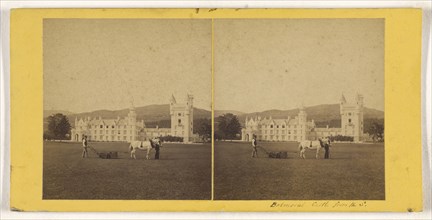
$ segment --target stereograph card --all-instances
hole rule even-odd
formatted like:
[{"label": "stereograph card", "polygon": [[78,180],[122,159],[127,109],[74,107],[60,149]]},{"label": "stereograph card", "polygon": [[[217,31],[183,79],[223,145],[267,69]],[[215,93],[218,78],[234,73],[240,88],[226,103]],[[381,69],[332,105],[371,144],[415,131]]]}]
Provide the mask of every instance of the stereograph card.
[{"label": "stereograph card", "polygon": [[421,76],[421,45],[422,11],[418,9],[15,9],[11,14],[11,209],[25,211],[125,211],[144,212],[175,211],[308,212],[312,211],[335,212],[422,211]]}]

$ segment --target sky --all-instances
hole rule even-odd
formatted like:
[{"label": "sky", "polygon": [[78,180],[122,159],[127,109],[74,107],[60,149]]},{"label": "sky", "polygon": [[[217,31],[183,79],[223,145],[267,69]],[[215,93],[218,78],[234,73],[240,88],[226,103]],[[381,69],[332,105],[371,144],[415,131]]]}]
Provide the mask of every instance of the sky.
[{"label": "sky", "polygon": [[64,110],[77,113],[104,109],[113,110],[156,104],[168,104],[173,93],[178,102],[182,102],[188,93],[194,94],[194,107],[211,110],[211,20],[185,19],[180,20],[132,19],[44,19],[43,30],[44,100],[44,110]]},{"label": "sky", "polygon": [[236,19],[215,20],[214,27],[214,46],[215,68],[214,73],[215,95],[215,110],[234,110],[246,112],[253,112],[274,109],[286,110],[296,108],[302,105],[307,106],[338,103],[343,93],[348,102],[354,102],[356,93],[363,94],[365,106],[384,111],[384,19]]}]

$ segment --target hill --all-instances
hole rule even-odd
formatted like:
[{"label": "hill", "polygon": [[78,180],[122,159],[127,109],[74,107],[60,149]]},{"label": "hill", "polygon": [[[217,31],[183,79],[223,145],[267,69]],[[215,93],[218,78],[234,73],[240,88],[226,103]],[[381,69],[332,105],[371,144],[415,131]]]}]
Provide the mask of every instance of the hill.
[{"label": "hill", "polygon": [[214,112],[214,116],[216,117],[220,116],[224,114],[230,113],[236,115],[241,115],[245,114],[244,112],[233,110],[215,110]]}]

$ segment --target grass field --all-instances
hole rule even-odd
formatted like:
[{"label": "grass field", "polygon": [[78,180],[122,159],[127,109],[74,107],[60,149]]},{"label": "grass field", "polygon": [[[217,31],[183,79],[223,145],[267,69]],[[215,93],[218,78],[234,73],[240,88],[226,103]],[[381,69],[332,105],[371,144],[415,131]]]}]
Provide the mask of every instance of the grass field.
[{"label": "grass field", "polygon": [[[384,158],[384,144],[375,144],[333,143],[330,152],[330,160],[315,159],[315,151],[306,152],[307,159],[300,159],[297,150],[298,144],[294,142],[286,143],[277,143],[263,142],[259,143],[268,151],[287,151],[289,159],[275,159],[267,158],[263,150],[258,150],[259,158],[251,158],[252,149],[250,143],[230,142],[215,142],[215,200],[222,200],[381,200],[385,199]],[[325,152],[321,152],[322,159]]]},{"label": "grass field", "polygon": [[207,200],[211,198],[211,145],[183,144],[165,144],[161,149],[160,160],[145,160],[145,151],[137,151],[137,160],[129,159],[128,144],[124,143],[91,143],[89,144],[99,151],[118,151],[120,159],[101,159],[89,149],[90,158],[81,158],[82,149],[80,143],[44,142],[43,185],[43,199],[111,199],[132,200],[136,199],[143,200],[149,199],[154,200],[158,199],[171,200]]}]

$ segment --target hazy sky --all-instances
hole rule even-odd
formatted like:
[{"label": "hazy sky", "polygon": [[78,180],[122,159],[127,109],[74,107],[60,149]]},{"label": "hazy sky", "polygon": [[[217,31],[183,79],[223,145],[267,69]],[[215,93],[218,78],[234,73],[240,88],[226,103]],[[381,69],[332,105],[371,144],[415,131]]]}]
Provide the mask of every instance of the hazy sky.
[{"label": "hazy sky", "polygon": [[384,110],[384,19],[293,19],[275,20],[270,19],[252,20],[241,19],[233,20],[225,20],[215,20],[214,28],[215,40],[215,109],[224,110],[237,110],[247,112],[261,111],[272,109],[289,109],[296,108],[302,104],[306,106],[338,103],[343,92],[348,102],[353,101],[357,92],[364,95],[365,106],[377,109]]},{"label": "hazy sky", "polygon": [[181,20],[127,19],[45,19],[43,36],[44,66],[44,110],[65,110],[75,112],[80,112],[104,109],[119,109],[128,108],[133,101],[133,106],[141,106],[153,104],[168,104],[172,93],[176,95],[177,101],[183,101],[188,92],[194,95],[194,103],[197,108],[211,109],[211,20],[193,20],[185,19]]}]

